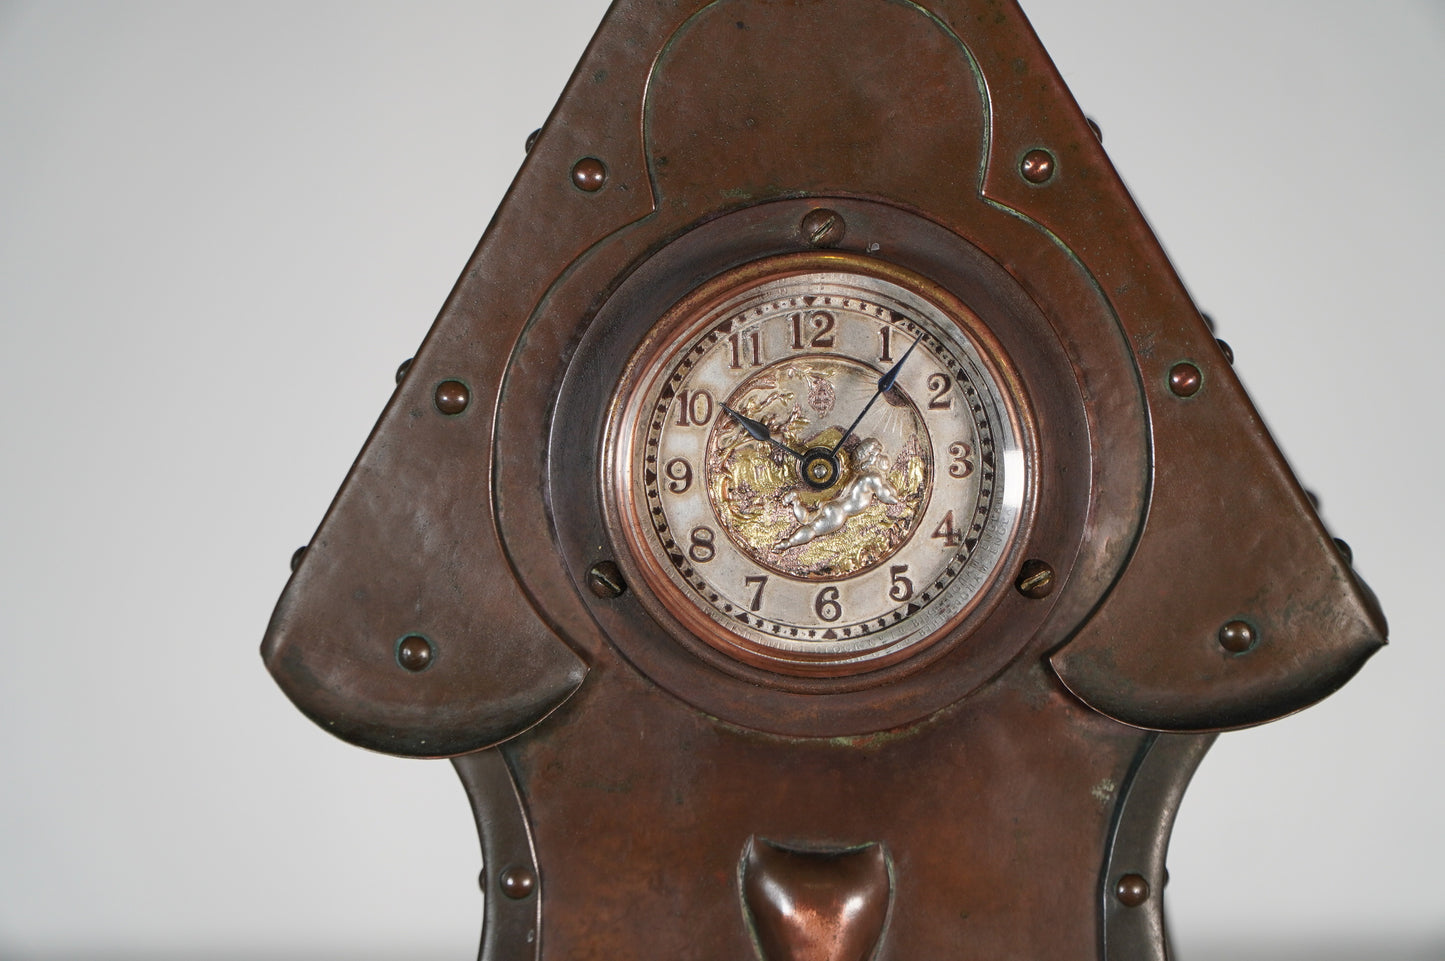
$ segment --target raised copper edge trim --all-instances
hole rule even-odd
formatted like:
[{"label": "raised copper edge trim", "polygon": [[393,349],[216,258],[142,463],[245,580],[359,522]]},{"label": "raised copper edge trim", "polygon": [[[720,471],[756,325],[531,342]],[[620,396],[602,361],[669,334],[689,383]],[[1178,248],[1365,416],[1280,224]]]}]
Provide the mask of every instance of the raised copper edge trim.
[{"label": "raised copper edge trim", "polygon": [[[536,961],[541,955],[541,924],[544,878],[537,861],[530,817],[509,761],[498,747],[451,759],[466,792],[478,834],[485,884],[479,961]],[[500,879],[506,870],[520,866],[530,870],[534,880],[531,892],[522,900],[506,896]]]},{"label": "raised copper edge trim", "polygon": [[[1099,913],[1099,956],[1102,961],[1171,961],[1163,904],[1168,844],[1183,795],[1200,763],[1216,738],[1214,734],[1169,734],[1148,731],[1143,738],[1118,793],[1101,864],[1096,897]],[[1132,873],[1145,877],[1153,893],[1136,907],[1120,903],[1116,890],[1120,877]]]}]

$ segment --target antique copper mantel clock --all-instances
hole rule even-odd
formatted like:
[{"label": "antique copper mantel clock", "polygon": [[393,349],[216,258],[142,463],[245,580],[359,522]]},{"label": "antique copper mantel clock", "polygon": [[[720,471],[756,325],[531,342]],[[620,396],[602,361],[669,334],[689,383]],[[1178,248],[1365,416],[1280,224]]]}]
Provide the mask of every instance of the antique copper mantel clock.
[{"label": "antique copper mantel clock", "polygon": [[262,647],[268,668],[301,710],[346,741],[399,755],[452,758],[473,803],[484,852],[483,958],[899,961],[942,958],[1163,959],[1164,852],[1180,796],[1215,732],[1275,719],[1332,693],[1384,642],[1384,618],[1301,490],[1021,12],[1008,0],[620,0],[614,5],[313,540],[299,555]]}]

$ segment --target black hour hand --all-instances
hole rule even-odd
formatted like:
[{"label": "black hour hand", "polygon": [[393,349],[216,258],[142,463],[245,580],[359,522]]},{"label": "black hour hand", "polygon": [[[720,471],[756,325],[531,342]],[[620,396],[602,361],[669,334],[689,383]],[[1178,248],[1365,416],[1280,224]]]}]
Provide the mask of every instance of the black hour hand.
[{"label": "black hour hand", "polygon": [[731,408],[727,404],[722,404],[722,409],[737,421],[750,436],[757,440],[772,444],[791,455],[801,460],[802,455],[793,450],[785,444],[773,438],[770,430],[764,423],[748,417]]}]

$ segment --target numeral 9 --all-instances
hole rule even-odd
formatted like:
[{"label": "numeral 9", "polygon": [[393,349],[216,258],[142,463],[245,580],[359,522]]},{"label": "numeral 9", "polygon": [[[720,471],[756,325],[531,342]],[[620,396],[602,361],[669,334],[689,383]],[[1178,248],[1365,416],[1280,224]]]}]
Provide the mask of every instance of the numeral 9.
[{"label": "numeral 9", "polygon": [[676,494],[682,494],[689,490],[693,479],[693,472],[689,463],[684,459],[679,457],[668,461],[664,469],[664,473],[669,480],[667,489]]}]

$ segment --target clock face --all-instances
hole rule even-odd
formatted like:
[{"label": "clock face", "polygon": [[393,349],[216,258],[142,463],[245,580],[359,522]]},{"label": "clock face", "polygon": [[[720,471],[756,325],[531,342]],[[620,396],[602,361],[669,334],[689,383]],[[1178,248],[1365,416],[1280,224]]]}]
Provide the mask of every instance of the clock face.
[{"label": "clock face", "polygon": [[838,256],[762,263],[720,278],[673,309],[632,361],[610,439],[609,492],[632,559],[653,595],[690,634],[746,662],[793,674],[845,674],[872,669],[920,650],[956,628],[995,577],[1019,524],[1028,484],[1018,411],[995,341],[965,305],[920,278],[858,258]]}]

